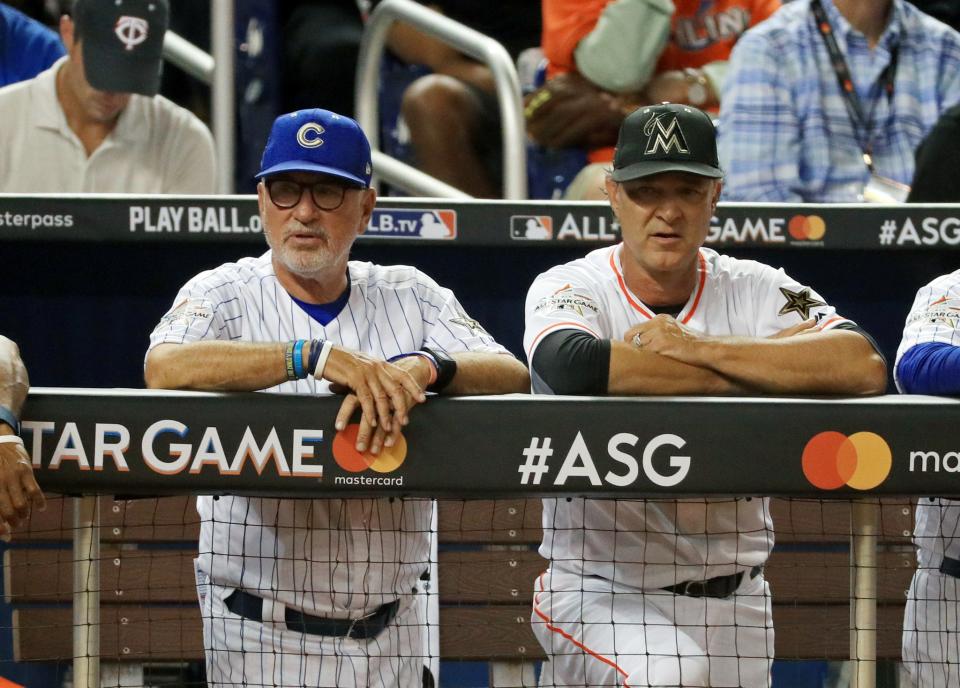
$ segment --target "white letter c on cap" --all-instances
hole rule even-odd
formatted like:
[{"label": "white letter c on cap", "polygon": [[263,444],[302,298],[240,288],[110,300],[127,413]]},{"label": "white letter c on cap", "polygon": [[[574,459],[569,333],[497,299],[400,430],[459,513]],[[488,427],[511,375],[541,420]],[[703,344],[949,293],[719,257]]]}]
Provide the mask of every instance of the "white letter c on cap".
[{"label": "white letter c on cap", "polygon": [[[325,129],[320,125],[316,123],[311,122],[303,125],[297,132],[297,140],[300,145],[305,148],[316,148],[323,145],[324,141],[320,138],[320,134],[324,133]],[[309,135],[314,134],[314,136]]]}]

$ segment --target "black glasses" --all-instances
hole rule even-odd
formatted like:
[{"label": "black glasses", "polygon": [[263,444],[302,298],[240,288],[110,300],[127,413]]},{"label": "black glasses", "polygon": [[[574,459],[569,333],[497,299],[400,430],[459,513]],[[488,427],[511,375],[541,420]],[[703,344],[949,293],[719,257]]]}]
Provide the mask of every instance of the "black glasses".
[{"label": "black glasses", "polygon": [[322,210],[327,211],[335,210],[341,206],[348,188],[357,188],[325,180],[308,184],[304,184],[288,179],[275,179],[266,181],[267,192],[272,202],[278,207],[284,209],[290,209],[298,205],[302,197],[304,189],[309,189],[314,204]]}]

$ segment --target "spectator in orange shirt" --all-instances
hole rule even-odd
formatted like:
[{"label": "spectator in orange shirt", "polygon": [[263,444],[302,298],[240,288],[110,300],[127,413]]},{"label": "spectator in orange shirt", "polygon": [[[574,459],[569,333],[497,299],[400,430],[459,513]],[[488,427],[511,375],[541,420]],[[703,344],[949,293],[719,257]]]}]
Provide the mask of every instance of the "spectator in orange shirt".
[{"label": "spectator in orange shirt", "polygon": [[582,170],[567,191],[567,198],[602,199],[604,169],[613,160],[613,146],[623,117],[640,105],[663,102],[686,103],[714,112],[719,108],[719,96],[730,52],[741,33],[773,14],[780,6],[780,0],[578,0],[543,0],[543,50],[548,61],[547,84],[528,98],[526,111],[530,136],[541,145],[554,148],[581,146],[590,148],[590,165]]}]

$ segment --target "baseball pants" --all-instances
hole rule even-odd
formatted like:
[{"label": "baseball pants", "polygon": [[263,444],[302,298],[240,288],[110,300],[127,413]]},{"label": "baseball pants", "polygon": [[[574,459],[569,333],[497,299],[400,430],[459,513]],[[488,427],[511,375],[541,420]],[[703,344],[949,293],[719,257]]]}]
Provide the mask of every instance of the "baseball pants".
[{"label": "baseball pants", "polygon": [[[425,664],[423,635],[426,631],[422,605],[410,596],[402,600],[397,615],[378,636],[369,640],[324,636],[291,631],[282,623],[256,621],[233,614],[223,602],[234,590],[207,582],[200,594],[208,685],[212,687],[258,686],[335,688],[340,687],[399,688],[418,687],[422,685]],[[275,618],[283,618],[282,609]]]},{"label": "baseball pants", "polygon": [[903,672],[901,678],[901,685],[921,688],[944,688],[960,686],[960,626],[957,621],[960,610],[960,580],[931,568],[920,568],[915,573],[912,580],[905,609],[902,643]]},{"label": "baseball pants", "polygon": [[559,571],[547,571],[536,581],[532,622],[534,632],[550,659],[541,672],[540,686],[658,688],[694,686],[768,688],[774,652],[774,636],[769,589],[761,574],[752,579],[746,575],[738,590],[728,598],[691,597],[663,591],[645,591],[611,583],[606,580]]}]

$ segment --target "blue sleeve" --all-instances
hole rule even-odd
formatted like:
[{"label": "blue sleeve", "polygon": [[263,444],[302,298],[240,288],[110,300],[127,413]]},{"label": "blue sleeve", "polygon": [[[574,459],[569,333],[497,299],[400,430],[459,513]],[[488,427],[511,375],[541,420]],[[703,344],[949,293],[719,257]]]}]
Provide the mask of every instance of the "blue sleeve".
[{"label": "blue sleeve", "polygon": [[66,52],[58,34],[45,26],[11,9],[0,6],[0,47],[0,86],[18,82],[32,78],[49,67]]},{"label": "blue sleeve", "polygon": [[897,378],[904,392],[914,394],[925,394],[943,396],[960,396],[960,347],[940,342],[927,342],[913,346],[905,352],[898,363]]}]

